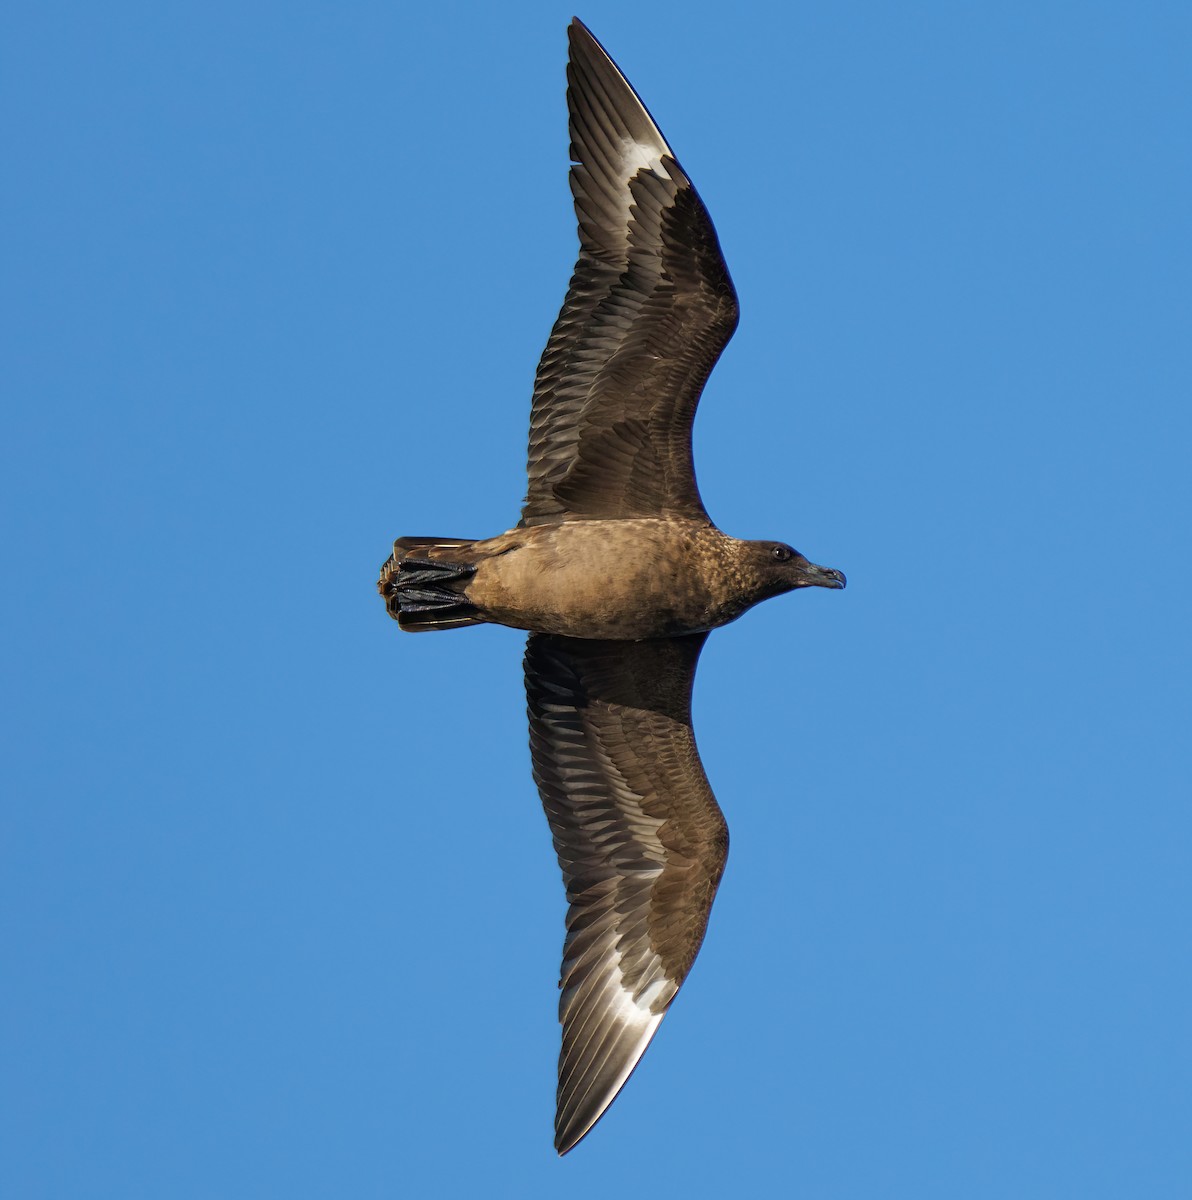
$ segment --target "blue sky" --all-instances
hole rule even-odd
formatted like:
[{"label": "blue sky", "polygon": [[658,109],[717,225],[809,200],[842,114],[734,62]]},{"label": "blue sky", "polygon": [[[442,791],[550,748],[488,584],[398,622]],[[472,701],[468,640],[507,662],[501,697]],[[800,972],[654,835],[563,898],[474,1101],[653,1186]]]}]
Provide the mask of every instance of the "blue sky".
[{"label": "blue sky", "polygon": [[517,519],[530,382],[574,259],[563,85],[568,7],[393,4],[37,4],[9,17],[0,73],[5,169],[3,528],[3,807],[0,1184],[18,1197],[604,1196],[623,1193],[946,1198],[1180,1196],[1190,1179],[1189,516],[1192,18],[1186,4],[600,4],[580,12],[641,92],[711,209],[742,300],[742,326],[707,388],[695,435],[706,506],[730,534],[780,538],[849,575],[849,591],[781,597],[713,636],[694,698],[701,752],[733,832],[729,866],[700,959],[643,1065],[594,1135],[562,1162],[550,1148],[563,894],[528,765],[518,633],[497,628],[402,636],[372,590],[394,535],[490,536]]}]

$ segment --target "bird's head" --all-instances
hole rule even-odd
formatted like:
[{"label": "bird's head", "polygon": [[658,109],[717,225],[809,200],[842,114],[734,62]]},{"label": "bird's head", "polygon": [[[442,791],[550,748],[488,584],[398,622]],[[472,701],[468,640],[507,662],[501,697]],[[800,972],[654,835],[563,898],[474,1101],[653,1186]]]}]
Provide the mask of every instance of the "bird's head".
[{"label": "bird's head", "polygon": [[755,562],[755,569],[766,582],[768,594],[775,595],[796,589],[814,586],[842,590],[846,585],[846,576],[838,570],[817,565],[785,543],[763,541],[750,543]]}]

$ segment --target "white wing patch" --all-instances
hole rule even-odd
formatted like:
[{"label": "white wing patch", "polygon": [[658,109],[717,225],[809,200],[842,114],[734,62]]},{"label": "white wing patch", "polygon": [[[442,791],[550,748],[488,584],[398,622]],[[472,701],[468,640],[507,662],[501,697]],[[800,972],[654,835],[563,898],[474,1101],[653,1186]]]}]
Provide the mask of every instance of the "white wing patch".
[{"label": "white wing patch", "polygon": [[671,153],[664,143],[653,145],[626,138],[621,140],[621,171],[624,184],[617,197],[621,220],[626,227],[630,224],[632,217],[633,200],[629,182],[643,170],[660,179],[670,180],[671,176],[662,165],[662,155]]},{"label": "white wing patch", "polygon": [[663,146],[646,144],[626,137],[621,143],[621,158],[624,176],[628,179],[635,175],[639,169],[643,168],[663,178],[669,178],[661,168],[662,154],[670,152]]}]

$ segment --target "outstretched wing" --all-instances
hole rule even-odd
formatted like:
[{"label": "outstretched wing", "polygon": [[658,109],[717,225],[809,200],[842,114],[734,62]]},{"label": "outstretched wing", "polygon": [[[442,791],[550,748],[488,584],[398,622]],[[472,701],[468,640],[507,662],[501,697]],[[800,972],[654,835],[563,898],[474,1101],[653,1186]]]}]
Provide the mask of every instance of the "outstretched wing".
[{"label": "outstretched wing", "polygon": [[690,693],[705,634],[637,642],[592,641],[533,634],[528,639],[525,664],[533,768],[566,885],[569,904],[561,974],[560,1018],[562,1029],[555,1145],[561,1154],[573,1147],[601,1116],[635,1068],[696,957],[727,856],[728,831],[700,763],[691,726]]},{"label": "outstretched wing", "polygon": [[635,92],[588,30],[576,19],[569,28],[568,99],[572,158],[571,183],[579,227],[580,253],[566,299],[539,365],[535,383],[528,453],[529,487],[520,523],[530,525],[569,519],[705,515],[696,484],[691,453],[691,428],[702,387],[739,320],[736,297],[711,220],[691,183]]}]

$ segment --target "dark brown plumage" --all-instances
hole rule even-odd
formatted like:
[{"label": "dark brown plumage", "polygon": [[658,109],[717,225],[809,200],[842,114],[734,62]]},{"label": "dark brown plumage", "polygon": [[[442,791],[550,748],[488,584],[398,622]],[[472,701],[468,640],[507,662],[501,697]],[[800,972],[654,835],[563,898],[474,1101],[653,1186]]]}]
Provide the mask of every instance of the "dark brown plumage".
[{"label": "dark brown plumage", "polygon": [[528,526],[572,518],[679,517],[707,520],[697,489],[691,453],[691,427],[702,386],[738,324],[737,299],[710,219],[696,192],[643,105],[608,56],[578,21],[570,29],[572,54],[568,69],[573,194],[579,227],[580,254],[564,305],[553,329],[536,375],[528,454],[529,486],[521,523]]},{"label": "dark brown plumage", "polygon": [[700,763],[691,726],[690,697],[697,660],[707,634],[633,642],[582,640],[533,634],[528,641],[525,663],[534,773],[552,831],[569,901],[561,980],[560,1016],[564,1030],[560,1067],[557,1126],[560,1148],[565,1149],[591,1126],[631,1073],[695,959],[727,856],[728,831]]},{"label": "dark brown plumage", "polygon": [[525,667],[534,775],[553,834],[569,902],[559,1001],[562,1041],[555,1145],[563,1154],[589,1131],[631,1074],[691,967],[702,940],[727,853],[728,832],[699,760],[690,721],[690,696],[697,660],[708,632],[770,596],[807,586],[844,587],[842,573],[816,566],[784,544],[728,538],[710,522],[698,494],[691,454],[691,426],[702,387],[738,322],[736,296],[706,209],[643,105],[585,26],[574,21],[568,78],[573,190],[580,235],[579,261],[536,375],[530,428],[527,495],[518,526],[492,539],[401,538],[378,582],[391,615],[412,632],[494,622],[529,631]]}]

